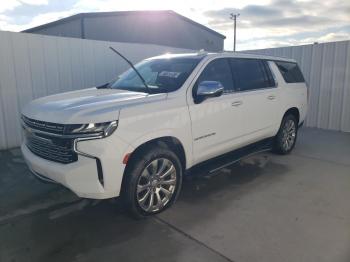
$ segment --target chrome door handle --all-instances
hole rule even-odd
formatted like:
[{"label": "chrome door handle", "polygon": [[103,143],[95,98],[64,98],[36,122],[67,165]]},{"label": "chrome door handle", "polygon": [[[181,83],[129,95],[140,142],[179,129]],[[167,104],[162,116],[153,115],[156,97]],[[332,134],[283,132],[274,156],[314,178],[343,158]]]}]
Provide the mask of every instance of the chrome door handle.
[{"label": "chrome door handle", "polygon": [[267,97],[267,99],[272,100],[273,100],[277,97],[275,95],[271,95]]},{"label": "chrome door handle", "polygon": [[235,107],[242,105],[244,103],[241,101],[234,101],[236,102],[232,102],[232,106],[236,106]]}]

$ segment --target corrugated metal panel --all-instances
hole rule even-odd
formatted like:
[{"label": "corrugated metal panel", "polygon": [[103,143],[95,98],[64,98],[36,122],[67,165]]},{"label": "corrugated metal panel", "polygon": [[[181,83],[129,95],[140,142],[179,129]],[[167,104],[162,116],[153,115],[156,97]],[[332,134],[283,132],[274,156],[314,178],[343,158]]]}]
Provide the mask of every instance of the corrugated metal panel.
[{"label": "corrugated metal panel", "polygon": [[21,141],[20,112],[24,105],[33,99],[52,94],[100,85],[112,79],[128,67],[126,63],[115,55],[108,47],[112,46],[127,56],[132,62],[137,62],[145,58],[168,52],[189,52],[190,50],[154,45],[109,42],[58,37],[21,33],[4,32],[0,31],[0,149],[4,149],[19,146]]},{"label": "corrugated metal panel", "polygon": [[341,41],[328,43],[298,46],[245,51],[248,53],[252,53],[286,57],[295,59],[299,64],[309,85],[310,91],[309,109],[306,124],[308,126],[341,131],[350,132],[350,41]]},{"label": "corrugated metal panel", "polygon": [[[108,42],[88,40],[6,32],[0,32],[0,149],[4,149],[19,146],[21,139],[21,130],[19,120],[19,114],[24,104],[35,98],[51,94],[94,86],[102,84],[111,79],[127,68],[126,64],[112,53],[107,47],[112,46],[124,53],[135,63],[143,58],[167,52],[185,52],[190,50],[179,49],[153,45]],[[309,126],[350,132],[350,41],[323,44],[288,47],[249,51],[249,52],[294,58],[298,61],[310,87],[310,102],[306,125]]]},{"label": "corrugated metal panel", "polygon": [[5,136],[1,135],[2,139],[0,142],[0,148],[13,147],[19,144],[21,139],[19,134],[20,130],[18,123],[18,117],[20,109],[18,103],[19,99],[17,87],[13,49],[11,34],[6,32],[1,35],[0,42],[0,76],[1,98],[1,106],[3,110],[3,121],[0,125],[4,130]]}]

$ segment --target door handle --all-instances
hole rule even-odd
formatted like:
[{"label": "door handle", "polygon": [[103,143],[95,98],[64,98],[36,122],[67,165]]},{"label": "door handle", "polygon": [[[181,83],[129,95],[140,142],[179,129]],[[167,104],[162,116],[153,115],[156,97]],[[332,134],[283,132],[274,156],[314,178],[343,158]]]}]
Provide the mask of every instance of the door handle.
[{"label": "door handle", "polygon": [[273,100],[277,97],[275,95],[271,95],[267,97],[267,99],[272,100]]},{"label": "door handle", "polygon": [[235,107],[242,105],[244,103],[241,101],[234,101],[236,102],[232,102],[232,106],[236,106]]}]

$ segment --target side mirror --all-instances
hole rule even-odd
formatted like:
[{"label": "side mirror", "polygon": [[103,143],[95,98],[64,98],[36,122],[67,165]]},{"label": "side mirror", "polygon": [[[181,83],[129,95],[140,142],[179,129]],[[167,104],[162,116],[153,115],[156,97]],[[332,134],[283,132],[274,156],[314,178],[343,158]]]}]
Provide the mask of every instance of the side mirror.
[{"label": "side mirror", "polygon": [[197,90],[195,99],[195,103],[199,103],[203,101],[208,98],[214,97],[218,97],[222,95],[224,90],[224,89],[223,85],[220,82],[216,81],[203,81],[199,83]]}]

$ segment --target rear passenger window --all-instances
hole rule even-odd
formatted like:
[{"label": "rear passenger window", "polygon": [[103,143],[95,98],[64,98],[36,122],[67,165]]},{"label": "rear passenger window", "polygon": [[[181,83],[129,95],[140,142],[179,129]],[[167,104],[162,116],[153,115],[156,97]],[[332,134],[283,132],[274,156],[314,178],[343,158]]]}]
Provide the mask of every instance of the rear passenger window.
[{"label": "rear passenger window", "polygon": [[255,59],[251,59],[231,58],[230,61],[234,78],[234,82],[236,90],[240,91],[255,90],[265,88],[274,87],[275,85],[270,69],[266,61]]},{"label": "rear passenger window", "polygon": [[212,61],[207,65],[199,77],[196,83],[197,87],[199,83],[203,81],[216,81],[220,82],[223,86],[224,88],[224,92],[231,92],[234,90],[233,87],[233,82],[232,75],[228,59],[224,58],[220,58]]},{"label": "rear passenger window", "polygon": [[305,82],[304,78],[301,71],[299,67],[296,63],[275,61],[276,64],[286,83],[294,83]]}]

